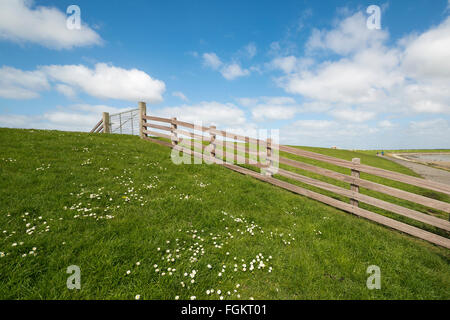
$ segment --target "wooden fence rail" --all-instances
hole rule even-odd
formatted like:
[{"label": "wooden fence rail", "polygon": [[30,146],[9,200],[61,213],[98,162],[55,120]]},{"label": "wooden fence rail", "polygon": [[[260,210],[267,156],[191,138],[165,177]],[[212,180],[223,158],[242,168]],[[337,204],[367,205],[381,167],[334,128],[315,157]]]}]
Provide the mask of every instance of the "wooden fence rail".
[{"label": "wooden fence rail", "polygon": [[103,129],[103,119],[101,119],[93,128],[90,132],[91,133],[98,133],[102,131]]},{"label": "wooden fence rail", "polygon": [[[364,188],[422,205],[426,207],[450,213],[450,203],[434,199],[421,195],[361,178],[360,172],[450,195],[450,186],[362,164],[357,157],[351,161],[336,158],[288,146],[275,144],[270,139],[262,140],[236,134],[217,129],[213,126],[207,127],[201,126],[171,118],[156,117],[147,114],[145,103],[139,102],[140,124],[140,134],[141,138],[169,147],[193,157],[201,158],[208,163],[216,163],[235,171],[261,180],[351,213],[441,246],[450,248],[450,239],[359,207],[360,202],[439,228],[446,232],[450,232],[450,222],[403,206],[360,193],[360,188]],[[278,152],[282,152],[303,158],[312,159],[352,170],[350,175],[345,174],[281,156]],[[341,187],[288,170],[274,167],[282,164],[288,167],[296,168],[349,184],[349,189]],[[349,203],[301,187],[279,179],[278,176],[297,181],[348,198]],[[235,161],[239,164],[249,164],[261,169],[264,174],[236,165]],[[91,132],[96,132],[101,125],[101,120]],[[192,141],[197,146],[192,148]],[[162,138],[167,140],[155,139],[154,137]],[[188,146],[184,145],[187,140]],[[209,146],[203,143],[208,142]]]},{"label": "wooden fence rail", "polygon": [[288,146],[280,146],[280,150],[289,153],[304,157],[321,161],[347,168],[389,179],[413,185],[418,185],[424,188],[448,194],[450,195],[450,186],[436,182],[414,177],[391,171],[366,165],[354,163],[350,161],[342,159],[339,159],[328,156],[315,153]]}]

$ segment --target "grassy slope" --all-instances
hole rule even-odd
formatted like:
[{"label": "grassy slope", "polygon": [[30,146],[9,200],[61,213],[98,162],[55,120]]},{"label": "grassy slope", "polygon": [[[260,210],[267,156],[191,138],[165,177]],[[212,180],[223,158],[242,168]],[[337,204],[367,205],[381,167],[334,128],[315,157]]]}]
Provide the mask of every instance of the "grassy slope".
[{"label": "grassy slope", "polygon": [[[386,150],[384,151],[386,155],[388,155],[398,153],[450,153],[450,149],[403,149],[398,150]],[[421,163],[435,168],[447,171],[450,171],[448,167],[435,163],[429,162],[427,163]],[[362,151],[358,151],[358,152],[367,154],[376,155],[376,152],[381,152],[381,150],[360,150]]]},{"label": "grassy slope", "polygon": [[450,152],[450,149],[397,149],[397,150],[358,150],[358,152],[363,153],[374,155],[376,155],[377,152],[381,153],[381,151],[384,151],[385,154],[392,153],[446,153]]},{"label": "grassy slope", "polygon": [[[342,150],[324,148],[302,147],[298,147],[302,149],[319,153],[338,158],[349,160],[353,158],[360,158],[362,164],[373,166],[413,176],[419,177],[420,176],[408,168],[387,159],[367,153],[358,151]],[[450,196],[411,185],[382,178],[364,173],[360,173],[362,178],[429,197],[443,201],[450,202]],[[396,198],[386,194],[373,191],[364,188],[360,188],[360,192],[383,200],[399,204],[406,207],[447,220],[450,218],[448,213],[433,209],[401,199]],[[439,229],[399,215],[394,214],[372,206],[360,203],[361,207],[407,223],[444,236],[448,237],[449,233]],[[350,174],[350,170],[348,169],[318,161],[296,156],[282,152],[279,155],[343,173]],[[349,184],[325,177],[306,171],[290,167],[282,164],[281,167],[304,175],[342,187],[349,189]],[[345,197],[341,196],[285,178],[279,177],[281,179],[338,199],[345,201],[350,201]]]},{"label": "grassy slope", "polygon": [[[0,298],[5,299],[95,299],[133,299],[137,293],[144,299],[172,299],[177,295],[184,299],[195,296],[199,299],[218,299],[220,295],[207,296],[206,289],[220,289],[226,299],[248,298],[263,299],[320,299],[450,298],[450,258],[449,251],[391,230],[319,203],[214,165],[175,165],[170,161],[168,149],[131,136],[97,135],[51,131],[0,129],[0,251],[7,254],[0,259]],[[82,290],[74,291],[66,289],[66,268],[73,264],[81,266]],[[366,286],[368,265],[380,265],[382,277],[382,290],[368,290]],[[249,271],[250,263],[260,253],[264,256],[265,268]],[[197,270],[194,283],[182,274]],[[161,258],[167,256],[166,250],[177,256],[173,262]],[[37,254],[24,257],[35,246]],[[24,232],[34,226],[35,230],[30,236]],[[168,275],[167,267],[177,269],[172,275]],[[83,208],[94,208],[88,212],[76,211]],[[226,271],[218,277],[224,263]],[[100,218],[110,214],[112,219]],[[240,267],[234,272],[235,262]]]}]

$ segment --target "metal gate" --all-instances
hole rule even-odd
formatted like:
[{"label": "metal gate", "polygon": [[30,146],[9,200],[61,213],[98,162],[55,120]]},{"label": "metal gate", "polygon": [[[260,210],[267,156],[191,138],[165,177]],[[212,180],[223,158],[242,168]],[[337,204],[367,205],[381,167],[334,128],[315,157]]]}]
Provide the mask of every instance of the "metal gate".
[{"label": "metal gate", "polygon": [[110,123],[110,127],[111,133],[124,134],[139,135],[139,109],[133,109],[122,112],[118,113],[109,115]]}]

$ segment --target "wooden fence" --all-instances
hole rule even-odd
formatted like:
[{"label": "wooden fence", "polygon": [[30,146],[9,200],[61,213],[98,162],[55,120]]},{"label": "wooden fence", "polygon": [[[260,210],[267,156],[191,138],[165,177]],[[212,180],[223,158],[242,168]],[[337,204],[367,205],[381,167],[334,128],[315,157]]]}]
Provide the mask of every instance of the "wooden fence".
[{"label": "wooden fence", "polygon": [[[383,169],[361,164],[360,159],[355,158],[351,161],[336,158],[288,146],[275,144],[270,139],[262,140],[235,134],[217,129],[213,126],[205,127],[171,118],[158,117],[147,114],[145,103],[139,102],[140,138],[167,146],[187,155],[202,159],[208,163],[215,163],[240,173],[272,184],[290,191],[313,199],[427,241],[450,249],[450,239],[380,214],[359,207],[360,202],[403,216],[440,229],[447,235],[450,230],[450,222],[446,220],[403,206],[360,193],[360,187],[385,194],[430,208],[450,213],[450,204],[446,202],[364,179],[360,177],[360,172],[450,195],[450,186]],[[351,170],[351,175],[345,174],[278,155],[280,151],[289,154],[331,164]],[[349,189],[309,177],[278,167],[280,163],[290,168],[296,168],[349,184]],[[343,201],[290,183],[277,178],[282,177],[297,181],[348,198],[349,202]],[[262,170],[263,174],[236,164],[252,165]],[[98,133],[101,122],[96,125]],[[189,142],[187,147],[182,140]],[[222,139],[216,139],[220,135]],[[258,150],[253,146],[259,146]]]},{"label": "wooden fence", "polygon": [[93,133],[108,133],[131,134],[139,134],[140,119],[139,114],[139,109],[137,108],[113,114],[109,114],[108,112],[104,112],[102,118],[93,128],[90,132]]},{"label": "wooden fence", "polygon": [[103,116],[101,120],[96,124],[90,132],[91,133],[110,133],[109,126],[108,127],[109,121],[109,115],[107,112],[103,112]]}]

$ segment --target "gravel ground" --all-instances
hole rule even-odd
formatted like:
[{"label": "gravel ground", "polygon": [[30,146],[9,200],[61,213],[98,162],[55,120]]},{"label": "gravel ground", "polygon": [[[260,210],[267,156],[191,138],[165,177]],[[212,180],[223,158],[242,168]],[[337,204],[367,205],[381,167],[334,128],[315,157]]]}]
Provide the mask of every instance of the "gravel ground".
[{"label": "gravel ground", "polygon": [[411,169],[420,175],[425,179],[446,184],[450,185],[450,172],[421,164],[415,162],[403,160],[392,157],[387,156],[386,158],[391,160]]}]

